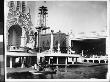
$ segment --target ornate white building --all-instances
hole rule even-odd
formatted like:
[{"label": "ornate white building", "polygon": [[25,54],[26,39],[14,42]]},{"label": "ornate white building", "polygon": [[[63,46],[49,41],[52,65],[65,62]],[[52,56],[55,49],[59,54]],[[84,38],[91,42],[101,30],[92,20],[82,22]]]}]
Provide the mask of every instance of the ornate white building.
[{"label": "ornate white building", "polygon": [[6,37],[7,41],[6,43],[8,50],[20,49],[22,47],[26,47],[30,42],[33,43],[34,46],[34,40],[30,38],[35,37],[33,36],[28,36],[30,35],[34,35],[32,31],[32,24],[31,20],[30,9],[27,7],[26,2],[22,1],[10,1],[9,3],[8,1],[9,12],[8,12],[6,29],[6,34],[7,32]]}]

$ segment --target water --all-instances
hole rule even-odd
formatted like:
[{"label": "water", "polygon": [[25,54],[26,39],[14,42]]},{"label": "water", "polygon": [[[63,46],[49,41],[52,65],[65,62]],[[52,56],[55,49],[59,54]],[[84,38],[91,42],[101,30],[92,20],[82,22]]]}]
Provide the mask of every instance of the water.
[{"label": "water", "polygon": [[87,67],[81,66],[75,66],[67,67],[66,72],[64,67],[59,67],[58,72],[55,74],[48,74],[34,75],[28,72],[18,73],[11,73],[7,74],[7,78],[18,79],[88,79],[93,78],[102,79],[106,79],[106,75],[108,68],[107,70],[107,65],[102,65],[98,66]]}]

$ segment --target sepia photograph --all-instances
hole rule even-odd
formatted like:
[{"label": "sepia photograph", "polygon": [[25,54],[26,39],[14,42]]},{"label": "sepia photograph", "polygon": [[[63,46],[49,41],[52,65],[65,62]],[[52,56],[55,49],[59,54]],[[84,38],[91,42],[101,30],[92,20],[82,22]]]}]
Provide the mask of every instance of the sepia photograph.
[{"label": "sepia photograph", "polygon": [[15,79],[13,80],[29,79],[33,80],[44,79],[73,79],[71,80],[78,79],[105,79],[105,80],[109,78],[108,73],[108,59],[109,49],[108,47],[109,43],[107,19],[107,1],[14,1],[6,0],[5,3],[5,24],[4,31],[5,39],[5,67],[6,81]]}]

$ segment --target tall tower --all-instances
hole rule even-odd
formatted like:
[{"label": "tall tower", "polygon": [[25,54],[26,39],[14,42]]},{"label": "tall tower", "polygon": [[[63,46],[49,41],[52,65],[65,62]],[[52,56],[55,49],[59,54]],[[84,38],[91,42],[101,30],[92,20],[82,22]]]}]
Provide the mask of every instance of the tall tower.
[{"label": "tall tower", "polygon": [[[39,14],[39,24],[38,25],[40,26],[36,27],[36,29],[42,31],[40,32],[45,31],[46,34],[46,30],[50,28],[51,27],[47,27],[46,23],[48,12],[48,10],[46,6],[41,6],[41,8],[40,6],[38,10],[39,10],[38,16]],[[46,3],[46,1],[43,2]]]},{"label": "tall tower", "polygon": [[46,27],[46,16],[48,13],[47,14],[47,10],[48,12],[47,7],[41,6],[43,7],[39,7],[39,9],[40,13],[39,11],[40,19],[40,26],[42,27]]},{"label": "tall tower", "polygon": [[40,44],[41,40],[41,36],[40,36],[44,31],[46,35],[46,30],[50,28],[51,27],[47,27],[46,24],[46,20],[48,12],[46,11],[48,11],[47,7],[43,6],[42,6],[40,7],[39,8],[39,13],[38,13],[40,18],[39,19],[39,26],[37,27],[36,28],[38,32],[37,37],[37,43],[38,45],[37,46],[39,50],[39,53],[41,48],[41,42]]},{"label": "tall tower", "polygon": [[39,13],[38,13],[40,18],[39,19],[40,23],[39,21],[39,27],[35,28],[41,31],[44,31],[44,29],[46,34],[46,30],[50,28],[46,26],[46,20],[48,12],[46,11],[48,11],[47,7],[43,6],[42,6],[40,7],[39,8]]},{"label": "tall tower", "polygon": [[[9,46],[9,51],[11,48],[11,47],[15,46],[16,48],[16,46],[20,48],[21,47],[26,47],[27,45],[27,43],[31,42],[29,38],[31,37],[28,37],[31,30],[33,29],[31,27],[32,25],[30,12],[30,8],[27,8],[27,4],[26,3],[28,2],[22,1],[9,1],[8,4],[9,10],[7,18],[7,26],[6,31],[7,29],[7,36],[5,37],[9,38],[7,40],[7,46]],[[29,11],[26,10],[29,9]]]}]

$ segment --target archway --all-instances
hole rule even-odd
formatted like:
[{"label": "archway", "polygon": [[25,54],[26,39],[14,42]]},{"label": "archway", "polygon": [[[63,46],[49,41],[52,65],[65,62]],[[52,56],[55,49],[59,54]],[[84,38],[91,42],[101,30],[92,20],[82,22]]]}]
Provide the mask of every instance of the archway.
[{"label": "archway", "polygon": [[9,35],[8,36],[8,46],[11,46],[20,47],[21,43],[22,29],[19,25],[14,25],[10,27],[8,31]]}]

